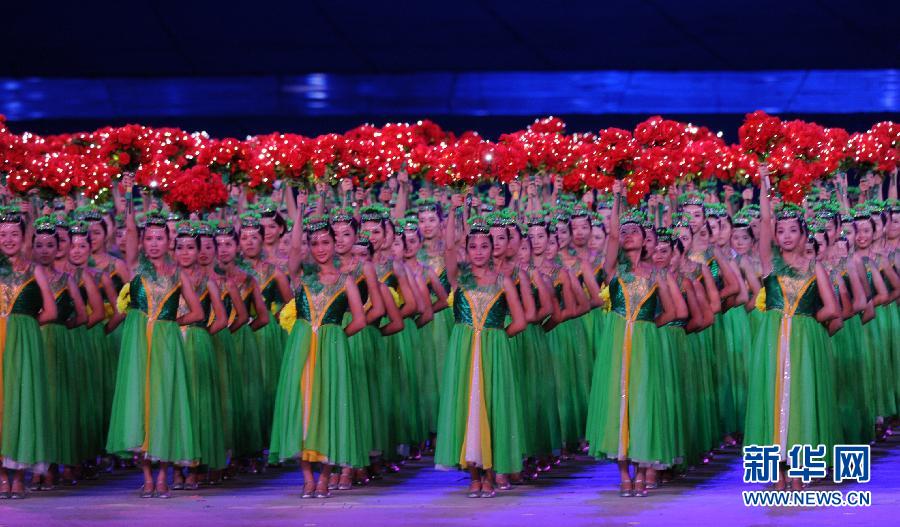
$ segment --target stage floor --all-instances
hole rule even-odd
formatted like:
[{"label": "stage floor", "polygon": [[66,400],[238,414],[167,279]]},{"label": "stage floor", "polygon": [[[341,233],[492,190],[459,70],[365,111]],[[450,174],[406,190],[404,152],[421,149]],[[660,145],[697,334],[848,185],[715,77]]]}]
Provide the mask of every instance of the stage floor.
[{"label": "stage floor", "polygon": [[744,508],[740,491],[763,488],[742,483],[742,465],[736,449],[723,452],[711,462],[643,498],[620,498],[617,494],[618,477],[615,465],[582,458],[571,460],[532,483],[499,494],[495,499],[470,499],[465,496],[467,477],[461,472],[436,471],[428,458],[406,465],[401,472],[362,488],[335,493],[332,499],[300,500],[300,476],[295,467],[274,469],[260,475],[245,475],[222,486],[190,492],[173,492],[172,500],[139,499],[137,494],[141,479],[137,471],[120,471],[69,489],[32,493],[23,501],[0,501],[0,525],[153,526],[163,525],[344,526],[362,527],[372,525],[415,526],[474,525],[534,527],[549,525],[568,527],[583,525],[771,525],[865,525],[870,526],[895,524],[900,508],[900,435],[872,448],[871,483],[860,485],[814,485],[810,490],[871,490],[873,506],[866,508]]}]

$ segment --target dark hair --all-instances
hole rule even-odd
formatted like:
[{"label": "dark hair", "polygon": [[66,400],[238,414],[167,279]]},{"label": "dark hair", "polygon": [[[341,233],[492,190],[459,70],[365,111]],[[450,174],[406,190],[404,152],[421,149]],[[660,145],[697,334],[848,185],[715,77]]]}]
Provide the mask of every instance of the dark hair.
[{"label": "dark hair", "polygon": [[237,231],[233,229],[230,229],[224,232],[218,232],[213,236],[214,240],[219,237],[223,237],[230,238],[237,244],[239,243],[239,237]]},{"label": "dark hair", "polygon": [[141,232],[142,238],[148,229],[153,228],[160,228],[164,230],[167,239],[170,238],[170,230],[168,225],[161,225],[149,224],[145,225]]},{"label": "dark hair", "polygon": [[490,244],[492,251],[494,246],[493,237],[488,233],[483,232],[479,232],[477,233],[473,233],[475,234],[470,233],[466,235],[466,247],[469,244],[471,236],[475,235],[479,235],[486,236],[490,243]]},{"label": "dark hair", "polygon": [[286,231],[287,233],[287,223],[285,219],[277,212],[276,212],[273,217],[276,223],[282,230],[282,236]]},{"label": "dark hair", "polygon": [[176,234],[176,246],[179,239],[190,239],[194,241],[195,245],[198,250],[200,249],[200,238],[198,235],[194,235],[186,233],[182,234]]},{"label": "dark hair", "polygon": [[26,227],[24,218],[20,215],[16,215],[16,219],[4,221],[1,223],[17,224],[20,228],[22,234],[24,235],[26,231]]},{"label": "dark hair", "polygon": [[684,244],[681,240],[677,238],[673,238],[672,245],[673,250],[677,250],[682,254],[684,254],[685,250]]},{"label": "dark hair", "polygon": [[857,221],[861,221],[868,220],[872,228],[873,232],[876,230],[876,226],[874,218],[872,216],[868,216],[864,218],[856,218],[853,223],[854,223],[854,229],[855,227],[855,222]]},{"label": "dark hair", "polygon": [[108,227],[106,223],[103,219],[99,219],[95,220],[88,220],[88,224],[91,225],[98,223],[102,226],[104,232],[104,236],[108,236]]},{"label": "dark hair", "polygon": [[[32,248],[36,240],[39,235],[49,235],[52,233],[37,231],[32,238]],[[52,235],[56,242],[58,247],[60,242],[58,230],[54,230]]]}]

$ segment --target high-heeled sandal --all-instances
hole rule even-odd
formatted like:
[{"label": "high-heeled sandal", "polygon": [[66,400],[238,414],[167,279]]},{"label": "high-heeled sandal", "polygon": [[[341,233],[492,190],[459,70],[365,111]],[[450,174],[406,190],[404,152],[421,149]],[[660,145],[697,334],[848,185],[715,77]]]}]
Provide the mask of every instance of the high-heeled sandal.
[{"label": "high-heeled sandal", "polygon": [[4,481],[0,481],[0,487],[4,487],[4,486],[8,489],[4,491],[0,491],[0,499],[9,499],[10,497],[10,482],[5,480]]},{"label": "high-heeled sandal", "polygon": [[[142,485],[140,494],[140,498],[145,499],[153,498],[155,493],[155,486],[151,481],[150,483],[146,483]],[[149,490],[147,489],[149,485]]]},{"label": "high-heeled sandal", "polygon": [[489,490],[485,490],[485,486],[483,483],[480,497],[483,498],[492,498],[496,497],[496,489],[491,486]]},{"label": "high-heeled sandal", "polygon": [[330,498],[332,497],[327,480],[325,485],[322,485],[321,482],[317,485],[315,493],[315,498]]},{"label": "high-heeled sandal", "polygon": [[636,497],[648,497],[648,492],[644,481],[637,478],[634,482],[634,488],[633,495]]},{"label": "high-heeled sandal", "polygon": [[304,483],[302,492],[301,499],[309,499],[315,497],[316,485],[314,481]]},{"label": "high-heeled sandal", "polygon": [[481,495],[481,482],[476,480],[471,482],[468,490],[467,497],[470,498],[479,498]]},{"label": "high-heeled sandal", "polygon": [[14,500],[18,500],[25,499],[26,497],[26,492],[23,483],[22,490],[20,491],[11,491],[10,494],[10,499]]},{"label": "high-heeled sandal", "polygon": [[507,475],[498,474],[495,479],[497,485],[496,489],[502,491],[512,490],[512,485]]},{"label": "high-heeled sandal", "polygon": [[619,497],[634,497],[634,483],[630,480],[626,482],[620,482]]},{"label": "high-heeled sandal", "polygon": [[171,496],[170,490],[166,483],[162,483],[162,489],[158,482],[155,487],[155,494],[157,498],[164,499],[169,499]]},{"label": "high-heeled sandal", "polygon": [[345,491],[352,489],[352,479],[350,475],[346,475],[342,474],[339,478],[339,481],[337,486],[337,490]]},{"label": "high-heeled sandal", "polygon": [[328,490],[336,490],[338,489],[340,474],[331,474],[328,479]]}]

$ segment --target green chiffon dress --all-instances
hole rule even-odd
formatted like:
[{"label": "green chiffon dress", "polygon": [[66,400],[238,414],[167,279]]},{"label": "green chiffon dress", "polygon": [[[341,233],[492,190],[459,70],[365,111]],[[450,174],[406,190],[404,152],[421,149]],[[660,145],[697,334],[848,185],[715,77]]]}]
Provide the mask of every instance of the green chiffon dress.
[{"label": "green chiffon dress", "polygon": [[833,355],[827,331],[814,317],[822,306],[814,270],[800,273],[776,262],[776,270],[762,279],[766,294],[766,308],[762,322],[753,344],[755,361],[749,372],[747,412],[744,443],[750,445],[780,445],[782,460],[793,445],[826,445],[826,462],[831,465],[832,447],[840,438]]},{"label": "green chiffon dress", "polygon": [[260,373],[262,377],[263,392],[262,396],[263,444],[268,444],[271,432],[271,425],[274,406],[275,391],[278,382],[286,337],[286,333],[279,323],[277,316],[284,303],[281,297],[275,275],[276,267],[268,263],[265,276],[261,278],[261,293],[270,314],[269,323],[253,333],[257,341],[260,361]]},{"label": "green chiffon dress", "polygon": [[[871,393],[874,365],[871,345],[861,320],[861,315],[857,314],[843,322],[843,327],[831,337],[833,353],[834,353],[838,411],[842,427],[843,441],[849,444],[865,444],[875,440],[875,424],[876,419],[874,399]],[[845,281],[848,291],[851,286],[847,272],[843,271],[837,278]]]},{"label": "green chiffon dress", "polygon": [[518,434],[522,427],[516,407],[517,396],[510,341],[504,330],[504,323],[509,313],[504,293],[500,283],[477,287],[465,267],[461,266],[460,284],[454,292],[453,310],[455,322],[448,345],[441,394],[436,447],[434,461],[439,469],[465,468],[473,466],[506,474],[519,472],[522,468],[523,438]]},{"label": "green chiffon dress", "polygon": [[211,301],[206,277],[198,282],[198,295],[205,314],[203,321],[184,327],[184,350],[195,437],[197,441],[199,462],[211,470],[223,469],[227,464],[225,440],[217,359],[213,341],[207,328],[211,314]]},{"label": "green chiffon dress", "polygon": [[77,404],[79,393],[76,375],[80,370],[75,354],[76,344],[73,333],[67,325],[75,315],[74,303],[68,288],[69,274],[60,273],[55,278],[51,278],[49,285],[54,295],[57,309],[57,317],[55,321],[46,324],[41,327],[45,349],[47,371],[48,425],[52,431],[51,438],[56,456],[51,462],[61,465],[76,465],[82,461],[79,450],[78,432],[79,428]]},{"label": "green chiffon dress", "polygon": [[[264,352],[259,346],[255,333],[250,324],[246,324],[233,333],[235,348],[234,368],[232,368],[233,382],[239,384],[240,401],[236,406],[241,412],[235,431],[235,457],[256,457],[263,452],[267,443],[265,441],[267,418],[264,414],[266,408],[265,397],[265,387],[262,371]],[[256,315],[256,311],[251,289],[242,289],[243,300],[252,319]]]},{"label": "green chiffon dress", "polygon": [[37,473],[44,473],[58,455],[55,449],[46,384],[47,380],[47,368],[42,335],[37,317],[42,308],[42,298],[41,291],[34,278],[33,264],[23,273],[16,272],[7,267],[0,272],[0,371],[0,454],[3,468],[15,470],[30,469]]},{"label": "green chiffon dress", "polygon": [[[235,340],[230,327],[226,328],[212,335],[212,339],[218,377],[216,384],[219,391],[219,397],[222,410],[222,423],[224,447],[229,456],[233,455],[236,451],[236,445],[240,442],[239,434],[241,420],[243,415],[240,373],[236,364],[236,349]],[[229,327],[236,315],[231,297],[227,292],[223,292],[223,302],[229,317]]]},{"label": "green chiffon dress", "polygon": [[130,299],[125,320],[106,450],[112,454],[127,455],[138,453],[149,459],[191,466],[196,464],[199,457],[198,443],[194,432],[193,419],[181,331],[176,319],[179,305],[181,285],[178,274],[166,277],[156,276],[151,272],[137,273],[130,283]]},{"label": "green chiffon dress", "polygon": [[[364,329],[348,338],[349,348],[348,362],[350,369],[352,395],[351,399],[356,405],[356,414],[358,421],[355,431],[358,436],[357,441],[368,455],[376,454],[372,406],[372,402],[370,398],[370,371],[369,362],[373,359],[376,345],[375,339],[379,336],[377,328],[367,325]],[[368,308],[369,297],[367,284],[361,267],[357,267],[354,272],[363,304]],[[351,322],[352,316],[349,312],[345,312],[341,326],[345,326]]]},{"label": "green chiffon dress", "polygon": [[345,313],[349,308],[343,275],[332,285],[321,284],[314,272],[305,271],[301,284],[295,294],[297,317],[286,343],[283,363],[276,394],[271,444],[269,451],[270,462],[293,459],[359,468],[368,465],[368,454],[355,429],[358,425],[357,411],[349,357],[350,344],[342,326]]},{"label": "green chiffon dress", "polygon": [[587,427],[590,454],[595,457],[637,462],[642,466],[664,467],[672,462],[674,438],[659,417],[665,404],[663,368],[660,359],[663,355],[661,333],[654,321],[657,315],[657,288],[653,277],[645,278],[628,274],[627,278],[621,277],[624,273],[620,270],[610,283],[611,310],[602,333],[602,344],[594,368]]},{"label": "green chiffon dress", "polygon": [[[557,325],[547,332],[547,343],[553,366],[554,383],[560,424],[560,436],[563,445],[571,449],[576,448],[580,440],[584,439],[587,410],[587,399],[582,397],[583,383],[579,382],[578,362],[576,358],[576,348],[583,349],[587,346],[583,323],[580,319],[570,319]],[[559,267],[551,275],[558,300],[563,305],[562,284],[559,278]]]}]

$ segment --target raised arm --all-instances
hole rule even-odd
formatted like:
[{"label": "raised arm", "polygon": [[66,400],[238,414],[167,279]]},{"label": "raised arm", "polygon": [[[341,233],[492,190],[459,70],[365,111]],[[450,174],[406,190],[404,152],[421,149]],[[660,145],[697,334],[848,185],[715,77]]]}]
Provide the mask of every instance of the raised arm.
[{"label": "raised arm", "polygon": [[609,231],[607,235],[606,247],[606,251],[604,259],[604,275],[608,281],[613,277],[616,270],[616,266],[618,262],[618,258],[620,227],[619,219],[620,213],[622,186],[621,180],[617,180],[613,185],[612,189],[614,198],[609,221]]},{"label": "raised arm", "polygon": [[445,267],[449,281],[454,287],[457,282],[458,274],[458,258],[456,233],[458,210],[462,206],[463,198],[460,194],[454,194],[451,198],[451,208],[446,222],[444,234],[444,253]]},{"label": "raised arm", "polygon": [[296,276],[301,266],[302,262],[301,257],[302,253],[303,233],[303,225],[302,223],[304,211],[308,200],[308,194],[303,190],[299,190],[296,200],[296,209],[294,219],[294,225],[291,231],[290,238],[290,245],[287,266],[289,276]]},{"label": "raised arm", "polygon": [[769,173],[767,163],[760,163],[759,168],[761,185],[760,194],[760,207],[759,240],[758,247],[762,271],[762,276],[767,276],[771,273],[773,268],[772,259],[772,245],[774,237],[773,232],[772,213],[769,195],[770,190]]}]

